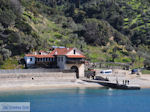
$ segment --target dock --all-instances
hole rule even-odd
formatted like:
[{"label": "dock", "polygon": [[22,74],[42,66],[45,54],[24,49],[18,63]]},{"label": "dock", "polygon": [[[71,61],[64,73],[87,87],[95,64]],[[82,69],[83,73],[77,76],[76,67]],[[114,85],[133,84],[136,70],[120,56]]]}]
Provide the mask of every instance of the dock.
[{"label": "dock", "polygon": [[97,83],[103,86],[108,88],[117,89],[130,90],[139,90],[140,88],[140,86],[138,85],[128,85],[116,83],[111,82],[107,81],[95,80],[87,79],[83,79],[83,81],[94,83]]}]

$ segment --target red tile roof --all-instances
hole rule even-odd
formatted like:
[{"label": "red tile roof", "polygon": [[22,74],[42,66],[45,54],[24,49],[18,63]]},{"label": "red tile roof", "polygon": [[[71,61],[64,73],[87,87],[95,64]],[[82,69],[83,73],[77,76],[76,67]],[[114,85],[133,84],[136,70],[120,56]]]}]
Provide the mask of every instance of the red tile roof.
[{"label": "red tile roof", "polygon": [[57,48],[55,49],[50,53],[47,55],[41,55],[37,54],[39,55],[31,54],[26,54],[26,56],[29,56],[39,58],[47,58],[45,57],[53,58],[56,54],[56,56],[60,55],[64,55],[68,57],[69,58],[85,58],[85,56],[81,54],[79,55],[68,55],[66,54],[75,48]]},{"label": "red tile roof", "polygon": [[53,58],[55,56],[49,55],[51,54],[45,55],[41,55],[37,54],[39,55],[31,54],[27,54],[24,56],[30,57],[43,58]]},{"label": "red tile roof", "polygon": [[74,49],[72,48],[57,48],[50,53],[52,55],[65,55],[72,50]]},{"label": "red tile roof", "polygon": [[34,57],[39,58],[53,58],[54,56],[47,54],[49,55],[37,55]]},{"label": "red tile roof", "polygon": [[69,58],[85,58],[85,56],[83,55],[65,55]]}]

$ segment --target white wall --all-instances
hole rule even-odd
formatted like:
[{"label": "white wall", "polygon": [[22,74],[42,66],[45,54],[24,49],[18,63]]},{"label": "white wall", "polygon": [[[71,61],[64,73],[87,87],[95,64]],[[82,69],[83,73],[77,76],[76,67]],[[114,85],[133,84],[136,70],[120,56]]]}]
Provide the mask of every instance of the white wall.
[{"label": "white wall", "polygon": [[[61,69],[65,69],[66,57],[67,56],[57,56],[57,66]],[[62,59],[63,57],[63,61]]]},{"label": "white wall", "polygon": [[[76,49],[74,49],[72,50],[71,51],[66,54],[68,55],[76,55],[80,55],[80,52]],[[76,51],[75,54],[74,54],[74,50]]]},{"label": "white wall", "polygon": [[[27,65],[31,64],[35,64],[35,57],[30,57],[25,56],[24,58],[25,60]],[[30,59],[32,58],[32,62]]]}]

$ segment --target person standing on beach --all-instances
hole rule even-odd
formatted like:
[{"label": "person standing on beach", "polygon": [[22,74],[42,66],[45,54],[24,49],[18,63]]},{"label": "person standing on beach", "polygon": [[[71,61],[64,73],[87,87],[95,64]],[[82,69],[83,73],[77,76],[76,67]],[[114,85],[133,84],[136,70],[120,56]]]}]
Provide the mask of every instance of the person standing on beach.
[{"label": "person standing on beach", "polygon": [[118,84],[118,79],[116,79],[116,84]]},{"label": "person standing on beach", "polygon": [[125,82],[123,79],[123,86]]},{"label": "person standing on beach", "polygon": [[129,86],[129,82],[130,82],[128,79],[128,84]]},{"label": "person standing on beach", "polygon": [[125,86],[127,84],[127,80],[125,80]]}]

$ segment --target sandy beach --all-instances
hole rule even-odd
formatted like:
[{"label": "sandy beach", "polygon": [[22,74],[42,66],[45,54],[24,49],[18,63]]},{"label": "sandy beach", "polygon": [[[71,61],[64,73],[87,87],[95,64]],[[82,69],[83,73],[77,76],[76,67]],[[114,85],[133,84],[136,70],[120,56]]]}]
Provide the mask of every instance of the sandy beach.
[{"label": "sandy beach", "polygon": [[117,83],[116,82],[117,79],[119,83],[119,84],[123,84],[123,80],[129,80],[130,85],[138,85],[142,88],[150,88],[150,74],[143,75],[139,75],[133,74],[135,75],[130,74],[129,75],[123,76],[104,76],[107,77],[110,81],[111,82]]},{"label": "sandy beach", "polygon": [[150,88],[150,74],[146,74],[148,75],[135,76],[137,75],[133,76],[129,76],[129,80],[131,81],[131,84],[137,84],[141,86],[141,88]]},{"label": "sandy beach", "polygon": [[[83,81],[79,79],[76,80],[70,81],[55,81],[43,80],[45,81],[34,80],[34,82],[32,81],[19,81],[21,82],[17,81],[16,82],[12,81],[4,81],[4,83],[1,79],[0,86],[0,91],[4,91],[21,90],[41,90],[48,89],[71,88],[86,88],[88,87],[93,88],[97,87],[101,88],[104,87],[99,84],[95,83],[90,83]],[[125,77],[117,77],[119,81],[120,85],[121,84],[123,80],[130,80],[130,84],[137,85],[138,85],[142,88],[150,88],[150,74],[146,74],[148,75],[143,75],[139,76],[135,75],[128,75]],[[109,78],[111,82],[115,82],[116,81],[116,77],[113,76],[111,77],[111,76],[107,78]]]},{"label": "sandy beach", "polygon": [[81,80],[75,80],[77,81],[69,82],[51,82],[47,83],[49,82],[45,82],[43,83],[39,82],[32,84],[27,83],[29,84],[8,84],[4,86],[0,86],[0,91],[5,91],[20,90],[38,90],[53,89],[57,89],[62,88],[60,89],[65,88],[93,88],[97,87],[95,88],[104,87],[100,85],[95,83],[91,83],[85,82]]}]

